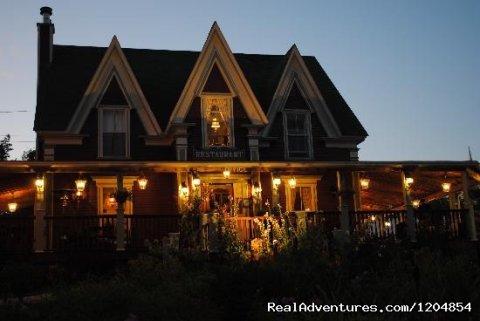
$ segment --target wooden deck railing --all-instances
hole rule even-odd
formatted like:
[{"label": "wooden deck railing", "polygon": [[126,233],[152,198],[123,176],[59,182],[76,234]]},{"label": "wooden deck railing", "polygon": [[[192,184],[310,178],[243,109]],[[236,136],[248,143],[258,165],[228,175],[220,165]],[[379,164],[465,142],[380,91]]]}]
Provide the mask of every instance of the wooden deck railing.
[{"label": "wooden deck railing", "polygon": [[[45,216],[47,243],[47,250],[55,251],[78,250],[116,250],[116,215],[99,215],[77,216]],[[163,238],[171,233],[179,233],[181,215],[125,215],[125,240],[127,249],[143,249],[150,243],[161,242]],[[406,211],[358,211],[349,213],[351,234],[361,235],[373,239],[395,238],[400,239],[407,237],[407,218]],[[424,213],[415,210],[415,223],[418,235],[440,234],[450,239],[458,239],[465,238],[465,216],[468,210],[438,210]],[[32,251],[34,217],[30,216],[0,215],[0,252]],[[305,228],[312,231],[315,226],[322,226],[322,232],[326,233],[331,236],[334,229],[341,229],[341,212],[308,212],[300,219],[293,213],[290,222],[294,228]],[[254,217],[236,217],[229,219],[234,222],[236,231],[240,240],[247,243],[251,240],[260,236],[260,229]]]},{"label": "wooden deck railing", "polygon": [[446,235],[449,239],[461,239],[466,237],[466,222],[465,217],[469,211],[465,209],[456,209],[452,210],[437,210],[425,212],[415,211],[417,227],[417,234],[431,234],[433,233]]},{"label": "wooden deck railing", "polygon": [[127,248],[137,249],[146,247],[150,243],[157,243],[161,244],[163,238],[167,236],[170,233],[175,233],[179,232],[179,229],[181,217],[180,215],[125,215],[125,224],[127,233],[126,236]]},{"label": "wooden deck railing", "polygon": [[350,212],[350,225],[351,233],[355,233],[370,238],[377,238],[381,239],[391,237],[406,237],[406,230],[407,212],[402,210],[391,210],[387,211],[362,211]]},{"label": "wooden deck railing", "polygon": [[45,216],[47,228],[47,242],[48,250],[113,250],[115,247],[115,238],[116,215],[90,215],[86,216],[72,215],[67,216]]},{"label": "wooden deck railing", "polygon": [[0,253],[8,253],[29,252],[32,250],[33,240],[33,234],[34,216],[20,216],[12,214],[8,214],[6,215],[0,215]]}]

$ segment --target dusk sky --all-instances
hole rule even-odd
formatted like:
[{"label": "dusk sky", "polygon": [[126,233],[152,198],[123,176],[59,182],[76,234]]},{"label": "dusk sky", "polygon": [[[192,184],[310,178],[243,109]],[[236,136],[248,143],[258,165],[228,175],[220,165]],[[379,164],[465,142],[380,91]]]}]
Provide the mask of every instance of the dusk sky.
[{"label": "dusk sky", "polygon": [[237,53],[285,54],[294,42],[303,55],[312,55],[316,57],[370,135],[360,146],[360,160],[468,160],[467,146],[471,146],[474,160],[480,158],[479,122],[480,116],[480,0],[412,0],[385,1],[381,0],[301,1],[207,1],[44,1],[5,1],[0,25],[0,135],[11,134],[14,150],[11,154],[12,158],[19,158],[24,150],[35,147],[35,135],[32,130],[36,100],[37,22],[41,21],[38,8],[45,5],[53,8],[52,20],[55,25],[54,43],[59,44],[98,46],[108,46],[113,35],[117,35],[122,47],[200,51],[214,20],[218,22],[232,51]]}]

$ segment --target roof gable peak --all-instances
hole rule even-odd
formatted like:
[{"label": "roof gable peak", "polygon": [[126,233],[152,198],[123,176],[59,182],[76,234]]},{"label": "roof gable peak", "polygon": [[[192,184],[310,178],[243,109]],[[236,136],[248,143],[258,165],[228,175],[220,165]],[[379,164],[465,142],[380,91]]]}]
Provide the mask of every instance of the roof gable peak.
[{"label": "roof gable peak", "polygon": [[208,77],[213,66],[216,64],[223,75],[233,94],[238,96],[244,107],[249,118],[253,124],[260,125],[264,125],[269,122],[243,73],[236,59],[224,37],[216,20],[212,26],[198,58],[186,83],[179,99],[170,117],[166,131],[168,131],[172,125],[182,123],[186,116],[194,98],[200,95],[204,84]]},{"label": "roof gable peak", "polygon": [[287,60],[284,69],[268,110],[268,117],[269,123],[263,131],[263,136],[267,137],[273,122],[277,113],[282,111],[285,107],[287,100],[294,85],[296,85],[302,94],[303,97],[312,111],[314,111],[329,137],[340,137],[341,133],[339,127],[327,106],[325,101],[319,89],[311,75],[306,65],[300,52],[294,43],[291,48],[286,52]]},{"label": "roof gable peak", "polygon": [[114,76],[124,92],[127,101],[130,108],[136,109],[141,120],[148,135],[155,136],[160,134],[161,130],[155,117],[125,56],[123,52],[118,38],[114,35],[107,50],[104,55],[83,96],[73,115],[67,128],[67,132],[75,134],[79,134],[91,110],[99,105],[105,92],[108,88]]}]

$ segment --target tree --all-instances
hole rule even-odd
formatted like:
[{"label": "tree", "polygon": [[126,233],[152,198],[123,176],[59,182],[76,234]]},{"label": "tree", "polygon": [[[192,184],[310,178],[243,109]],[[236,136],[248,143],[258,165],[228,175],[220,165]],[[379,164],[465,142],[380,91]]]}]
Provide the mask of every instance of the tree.
[{"label": "tree", "polygon": [[21,159],[25,161],[34,161],[36,158],[36,150],[32,149],[27,149],[29,150],[24,151],[22,155]]},{"label": "tree", "polygon": [[11,142],[10,143],[11,138],[10,134],[6,134],[3,139],[0,140],[0,161],[4,161],[8,159],[10,155],[10,151],[12,151],[13,150]]}]

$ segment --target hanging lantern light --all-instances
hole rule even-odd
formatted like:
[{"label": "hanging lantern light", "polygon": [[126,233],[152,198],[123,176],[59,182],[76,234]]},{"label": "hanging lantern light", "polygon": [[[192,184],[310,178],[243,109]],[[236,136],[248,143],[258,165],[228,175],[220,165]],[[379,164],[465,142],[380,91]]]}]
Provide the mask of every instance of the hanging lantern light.
[{"label": "hanging lantern light", "polygon": [[137,180],[139,187],[140,190],[145,190],[147,186],[148,182],[148,179],[142,174]]},{"label": "hanging lantern light", "polygon": [[450,192],[451,184],[452,183],[444,182],[441,184],[443,192],[447,192],[446,193]]},{"label": "hanging lantern light", "polygon": [[288,182],[290,188],[295,189],[297,184],[296,179],[297,178],[293,177],[289,179]]},{"label": "hanging lantern light", "polygon": [[43,192],[44,190],[44,177],[39,175],[35,180],[35,184],[37,192]]},{"label": "hanging lantern light", "polygon": [[211,128],[215,130],[215,131],[218,130],[220,127],[220,122],[216,119],[218,118],[214,118],[212,119]]},{"label": "hanging lantern light", "polygon": [[273,183],[276,189],[277,188],[278,188],[281,183],[281,179],[278,177],[274,177],[273,179]]},{"label": "hanging lantern light", "polygon": [[223,172],[223,175],[225,179],[229,179],[231,175],[231,173],[229,169],[225,169]]},{"label": "hanging lantern light", "polygon": [[405,179],[405,184],[407,188],[410,188],[411,186],[414,182],[414,181],[413,177],[409,176],[406,176]]},{"label": "hanging lantern light", "polygon": [[220,123],[218,119],[219,109],[218,111],[218,106],[214,105],[213,105],[211,109],[211,113],[212,119],[211,128],[215,130],[216,132],[220,127]]},{"label": "hanging lantern light", "polygon": [[75,179],[75,183],[77,191],[78,192],[83,192],[85,190],[87,181],[84,179],[80,177],[76,180]]},{"label": "hanging lantern light", "polygon": [[193,176],[192,183],[195,188],[198,188],[196,187],[200,186],[201,182],[200,177],[199,177],[197,172],[193,172]]},{"label": "hanging lantern light", "polygon": [[17,210],[18,204],[15,202],[12,202],[8,203],[8,211],[12,213],[13,213]]},{"label": "hanging lantern light", "polygon": [[255,183],[254,186],[254,193],[258,195],[262,192],[262,190],[261,186],[257,183]]},{"label": "hanging lantern light", "polygon": [[8,210],[10,213],[14,213],[17,209],[18,205],[14,198],[14,194],[12,191],[11,196],[11,201],[7,204]]},{"label": "hanging lantern light", "polygon": [[360,185],[362,190],[367,190],[369,187],[370,179],[365,177],[360,179]]}]

